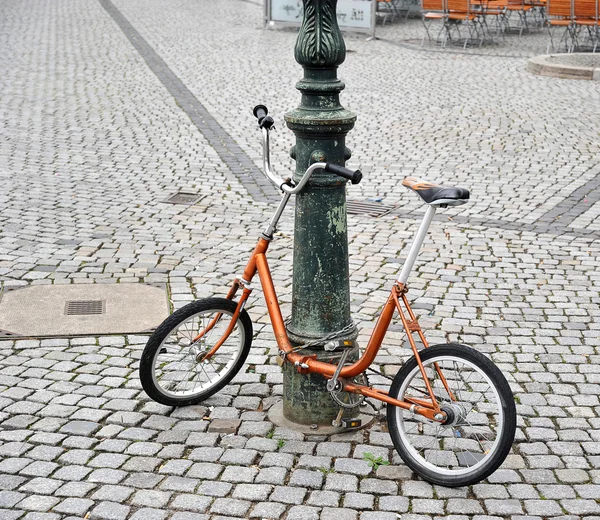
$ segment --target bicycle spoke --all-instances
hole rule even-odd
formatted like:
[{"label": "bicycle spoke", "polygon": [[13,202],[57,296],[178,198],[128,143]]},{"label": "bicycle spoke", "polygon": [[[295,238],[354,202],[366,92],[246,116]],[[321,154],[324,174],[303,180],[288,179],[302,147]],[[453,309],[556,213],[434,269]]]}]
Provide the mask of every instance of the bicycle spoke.
[{"label": "bicycle spoke", "polygon": [[[181,322],[165,339],[155,354],[155,379],[158,386],[168,393],[177,396],[191,395],[215,385],[231,370],[234,360],[238,357],[243,340],[238,324],[235,325],[230,335],[223,343],[215,355],[201,364],[196,361],[197,355],[210,350],[223,336],[230,322],[232,315],[228,312],[219,309],[199,313]],[[219,321],[197,341],[193,341],[214,319],[217,314],[221,314]]]},{"label": "bicycle spoke", "polygon": [[[456,357],[441,357],[422,361],[425,369],[425,373],[439,406],[448,414],[448,424],[431,422],[422,417],[418,421],[407,411],[396,412],[401,424],[400,430],[403,444],[407,445],[413,454],[424,466],[449,475],[477,468],[495,447],[498,434],[496,425],[500,412],[499,399],[487,376],[476,366]],[[403,385],[402,393],[399,398],[410,401],[410,396],[417,396],[421,399],[429,395],[421,370],[416,366]]]}]

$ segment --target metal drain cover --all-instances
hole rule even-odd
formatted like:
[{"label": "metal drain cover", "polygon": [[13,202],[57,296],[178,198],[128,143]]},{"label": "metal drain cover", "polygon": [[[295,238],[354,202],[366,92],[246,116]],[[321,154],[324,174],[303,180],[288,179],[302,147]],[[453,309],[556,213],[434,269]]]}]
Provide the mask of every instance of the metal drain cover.
[{"label": "metal drain cover", "polygon": [[65,315],[87,315],[104,314],[106,311],[106,300],[68,300],[65,305]]},{"label": "metal drain cover", "polygon": [[0,330],[13,336],[40,337],[139,333],[148,331],[160,324],[169,315],[167,297],[164,289],[143,284],[76,284],[71,285],[53,285],[33,286],[6,292],[2,295],[0,302]]},{"label": "metal drain cover", "polygon": [[191,205],[196,203],[202,198],[201,195],[192,193],[179,192],[171,196],[163,202],[172,204],[176,204]]},{"label": "metal drain cover", "polygon": [[387,206],[377,202],[361,201],[347,201],[347,214],[366,214],[375,217],[379,217],[387,214],[394,210],[396,206]]}]

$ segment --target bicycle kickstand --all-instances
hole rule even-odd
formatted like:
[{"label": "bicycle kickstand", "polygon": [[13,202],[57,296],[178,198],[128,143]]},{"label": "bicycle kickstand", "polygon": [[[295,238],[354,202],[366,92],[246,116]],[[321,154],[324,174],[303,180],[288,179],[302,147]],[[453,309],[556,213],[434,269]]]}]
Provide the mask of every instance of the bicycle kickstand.
[{"label": "bicycle kickstand", "polygon": [[[329,392],[332,393],[338,390],[341,384],[338,380],[339,375],[345,363],[347,357],[350,352],[350,349],[345,349],[342,353],[341,357],[335,372],[332,377],[327,383],[326,387]],[[347,419],[343,418],[344,408],[340,407],[339,411],[336,417],[332,422],[332,426],[336,427],[351,428],[356,428],[361,426],[362,421],[359,419]]]}]

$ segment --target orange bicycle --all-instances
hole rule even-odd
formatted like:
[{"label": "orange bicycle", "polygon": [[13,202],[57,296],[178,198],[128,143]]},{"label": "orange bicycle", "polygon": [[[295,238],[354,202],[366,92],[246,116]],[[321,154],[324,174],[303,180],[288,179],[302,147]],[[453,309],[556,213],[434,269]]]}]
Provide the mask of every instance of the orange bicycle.
[{"label": "orange bicycle", "polygon": [[[511,449],[516,427],[516,412],[512,392],[503,374],[487,357],[470,347],[455,343],[429,346],[407,298],[407,280],[437,209],[467,203],[470,191],[454,187],[445,187],[408,177],[402,184],[417,193],[428,206],[407,258],[384,306],[365,350],[357,361],[347,365],[345,360],[350,349],[344,349],[338,365],[323,362],[301,352],[303,346],[292,346],[289,340],[266,257],[276,226],[291,195],[300,192],[315,171],[324,170],[349,180],[354,184],[360,182],[362,174],[334,164],[316,162],[309,167],[298,183],[279,177],[272,171],[269,154],[269,134],[274,122],[261,105],[253,109],[262,130],[265,175],[281,189],[283,196],[272,218],[262,233],[241,277],[235,279],[226,298],[207,298],[190,303],[175,312],[160,325],[149,339],[140,361],[140,377],[143,388],[152,399],[165,405],[180,406],[198,403],[211,396],[227,385],[243,366],[252,342],[252,323],[244,307],[253,289],[252,280],[258,271],[268,311],[279,349],[279,361],[293,364],[300,373],[319,373],[328,380],[327,389],[342,409],[360,406],[366,397],[386,402],[388,429],[398,454],[412,470],[430,482],[452,487],[468,485],[484,479],[500,466]],[[395,375],[389,391],[368,386],[364,375],[374,360],[396,311],[406,332],[413,354]],[[331,341],[335,334],[321,340],[326,349],[342,348],[341,342]],[[423,345],[422,350],[417,348],[416,338]]]}]

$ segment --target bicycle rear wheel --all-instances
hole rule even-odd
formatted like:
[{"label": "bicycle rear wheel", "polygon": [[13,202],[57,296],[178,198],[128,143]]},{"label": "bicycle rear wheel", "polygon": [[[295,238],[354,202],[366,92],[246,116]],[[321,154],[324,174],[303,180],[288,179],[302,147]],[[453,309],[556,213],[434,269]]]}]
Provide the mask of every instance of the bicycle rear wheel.
[{"label": "bicycle rear wheel", "polygon": [[[434,346],[420,351],[420,356],[437,402],[449,417],[444,425],[392,405],[387,406],[388,428],[396,450],[407,465],[423,478],[433,483],[451,487],[470,485],[487,477],[501,465],[511,448],[516,428],[516,410],[512,393],[506,380],[498,368],[487,358],[471,348],[457,344]],[[416,358],[412,357],[403,366],[394,379],[389,392],[390,397],[403,401],[410,397],[424,401],[431,401]],[[454,399],[450,396],[435,366],[440,368]]]},{"label": "bicycle rear wheel", "polygon": [[139,371],[142,387],[153,400],[166,405],[181,406],[198,403],[213,395],[229,383],[242,367],[250,350],[252,339],[252,323],[246,311],[242,309],[230,335],[210,359],[203,360],[204,356],[224,334],[230,324],[237,306],[235,302],[221,298],[210,298],[192,302],[181,308],[170,316],[160,325],[149,339],[141,357]]}]

